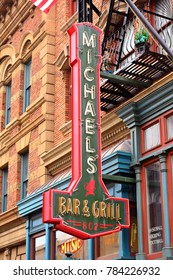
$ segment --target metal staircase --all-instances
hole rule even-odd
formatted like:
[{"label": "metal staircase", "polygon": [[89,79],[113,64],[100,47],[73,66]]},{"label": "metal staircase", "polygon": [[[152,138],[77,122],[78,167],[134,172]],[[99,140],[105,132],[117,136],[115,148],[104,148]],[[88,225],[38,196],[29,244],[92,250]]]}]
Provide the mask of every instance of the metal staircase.
[{"label": "metal staircase", "polygon": [[[123,102],[133,97],[142,90],[150,86],[157,80],[163,77],[173,71],[173,34],[172,1],[170,0],[157,0],[157,7],[154,11],[150,9],[150,1],[142,0],[137,0],[134,5],[133,0],[110,0],[108,15],[102,45],[102,57],[103,57],[101,69],[101,110],[108,111],[115,107],[119,106]],[[102,14],[92,2],[92,0],[78,0],[78,18],[79,22],[89,21],[93,22],[93,11],[99,16]],[[149,42],[137,46],[135,42],[135,36],[141,29],[149,33]]]},{"label": "metal staircase", "polygon": [[[121,0],[110,0],[110,5],[102,47],[103,62],[101,72],[101,109],[104,111],[108,111],[115,107],[119,106],[123,102],[128,99],[133,97],[142,90],[148,87],[157,80],[169,73],[173,70],[173,59],[168,55],[172,52],[167,53],[160,45],[156,39],[150,36],[149,44],[143,46],[142,45],[138,51],[135,44],[135,34],[139,26],[151,34],[151,30],[148,30],[144,24],[140,22],[138,17],[126,2]],[[160,14],[152,12],[152,21],[156,16],[162,26],[163,24],[163,30],[159,30],[159,35],[166,46],[173,49],[173,20],[168,16]],[[148,21],[148,25],[150,25],[151,14],[149,9],[144,5],[148,1],[141,1],[137,1],[137,8],[144,14]],[[104,66],[105,60],[105,52],[108,59],[109,68],[107,70]]]}]

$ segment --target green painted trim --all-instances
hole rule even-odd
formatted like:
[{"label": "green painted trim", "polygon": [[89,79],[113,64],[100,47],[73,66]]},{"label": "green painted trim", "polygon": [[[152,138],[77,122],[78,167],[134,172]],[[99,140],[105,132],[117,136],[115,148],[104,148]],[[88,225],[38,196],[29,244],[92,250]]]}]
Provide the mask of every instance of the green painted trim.
[{"label": "green painted trim", "polygon": [[125,122],[127,126],[131,129],[135,126],[140,126],[152,120],[168,111],[172,109],[172,104],[173,100],[172,93],[173,81],[171,81],[162,86],[150,94],[146,96],[137,102],[132,102],[127,104],[127,105],[120,109],[116,111],[116,115],[117,115]]},{"label": "green painted trim", "polygon": [[125,78],[121,76],[108,73],[107,73],[100,71],[100,76],[103,78],[108,79],[115,83],[121,83],[138,87],[139,88],[146,88],[148,87],[153,83],[149,82],[145,82],[134,80],[129,78]]},{"label": "green painted trim", "polygon": [[117,183],[121,183],[132,184],[136,184],[136,182],[135,178],[125,177],[124,176],[112,175],[103,174],[102,177],[104,180],[108,180],[115,181]]}]

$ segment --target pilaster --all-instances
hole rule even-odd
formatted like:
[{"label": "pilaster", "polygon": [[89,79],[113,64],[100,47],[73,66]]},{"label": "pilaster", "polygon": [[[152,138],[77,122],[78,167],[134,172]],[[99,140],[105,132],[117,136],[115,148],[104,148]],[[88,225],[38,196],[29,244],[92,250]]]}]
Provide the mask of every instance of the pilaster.
[{"label": "pilaster", "polygon": [[161,184],[162,189],[162,193],[163,207],[162,212],[163,210],[164,224],[164,247],[162,250],[163,255],[163,259],[173,259],[173,248],[171,248],[170,229],[169,213],[168,198],[168,187],[167,176],[166,157],[166,151],[163,151],[160,155],[159,153],[159,158],[161,167],[162,185]]},{"label": "pilaster", "polygon": [[136,255],[136,259],[139,260],[143,260],[145,259],[145,255],[143,245],[143,225],[142,208],[142,198],[141,181],[141,165],[137,164],[139,165],[135,165],[134,167],[136,178],[136,192],[137,210],[137,216],[138,234],[138,252]]}]

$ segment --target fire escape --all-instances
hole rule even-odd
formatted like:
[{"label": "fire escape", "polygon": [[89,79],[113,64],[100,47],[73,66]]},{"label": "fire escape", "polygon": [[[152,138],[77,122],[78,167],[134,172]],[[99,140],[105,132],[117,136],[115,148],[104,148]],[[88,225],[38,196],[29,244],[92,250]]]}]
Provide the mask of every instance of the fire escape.
[{"label": "fire escape", "polygon": [[[101,110],[108,112],[111,109],[118,106],[123,102],[133,97],[142,90],[150,86],[157,80],[162,78],[173,70],[173,29],[172,4],[171,0],[157,1],[161,3],[153,12],[147,4],[151,2],[141,0],[134,3],[130,0],[110,0],[110,4],[109,9],[102,47],[102,53],[103,59],[101,69]],[[92,0],[79,0],[82,6],[79,6],[79,13],[80,11],[79,21],[88,21],[92,22],[92,12],[94,11],[100,17],[100,13],[92,3]]]}]

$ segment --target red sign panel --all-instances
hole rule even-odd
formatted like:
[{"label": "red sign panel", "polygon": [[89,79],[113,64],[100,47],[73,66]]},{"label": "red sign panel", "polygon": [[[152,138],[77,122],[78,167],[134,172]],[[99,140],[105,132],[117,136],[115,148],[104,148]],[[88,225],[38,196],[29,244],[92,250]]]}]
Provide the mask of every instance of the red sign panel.
[{"label": "red sign panel", "polygon": [[72,70],[72,96],[73,108],[72,131],[72,180],[66,191],[50,190],[43,195],[43,221],[55,224],[55,228],[74,235],[83,239],[90,238],[107,234],[129,227],[129,203],[127,199],[112,197],[110,196],[106,187],[102,180],[101,165],[101,144],[100,121],[100,73],[101,51],[101,45],[100,41],[101,31],[89,23],[79,23],[72,26],[68,32],[70,36],[70,62]]}]

